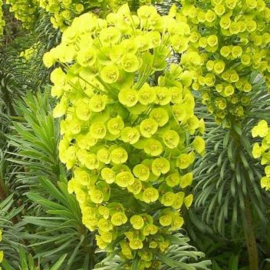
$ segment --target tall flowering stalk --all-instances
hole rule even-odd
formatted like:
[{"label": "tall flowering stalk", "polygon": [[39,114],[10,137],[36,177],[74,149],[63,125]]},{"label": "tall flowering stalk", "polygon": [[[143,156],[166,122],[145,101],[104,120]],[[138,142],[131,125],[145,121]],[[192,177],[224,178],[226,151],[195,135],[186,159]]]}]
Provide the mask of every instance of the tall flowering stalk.
[{"label": "tall flowering stalk", "polygon": [[[124,5],[115,13],[110,13],[105,19],[101,19],[90,13],[82,15],[74,20],[71,26],[64,31],[61,44],[44,55],[44,63],[48,68],[58,62],[59,66],[50,74],[53,85],[51,94],[59,99],[54,111],[54,117],[64,117],[61,123],[62,139],[59,146],[60,158],[73,173],[68,186],[70,193],[74,192],[81,208],[84,224],[89,230],[97,232],[96,239],[100,248],[111,252],[113,246],[117,245],[121,250],[121,257],[129,270],[132,263],[139,269],[159,268],[158,254],[166,252],[171,242],[170,234],[182,227],[184,221],[180,211],[182,207],[189,208],[194,197],[185,190],[192,182],[192,174],[189,169],[197,154],[203,154],[205,144],[201,135],[204,130],[204,122],[194,115],[194,98],[189,89],[189,82],[179,66],[174,64],[168,66],[166,60],[174,52],[181,53],[186,49],[178,44],[189,39],[190,27],[180,19],[169,16],[160,16],[153,6],[144,6],[139,8],[136,15],[131,14],[128,5]],[[152,81],[157,71],[163,75],[158,77],[157,84]]]},{"label": "tall flowering stalk", "polygon": [[[257,211],[256,207],[252,208],[252,200],[254,196],[254,177],[246,161],[250,148],[243,133],[248,112],[251,102],[251,93],[256,91],[253,79],[255,74],[264,77],[267,86],[269,87],[270,39],[270,10],[268,1],[260,0],[205,0],[199,1],[181,0],[182,8],[178,12],[175,6],[170,10],[172,14],[185,21],[191,29],[190,42],[187,52],[182,55],[180,65],[190,73],[190,78],[193,90],[201,92],[202,101],[207,107],[209,112],[213,114],[217,123],[228,129],[227,136],[230,142],[228,148],[223,150],[228,152],[227,166],[224,161],[224,166],[231,174],[223,183],[227,185],[229,191],[227,202],[219,200],[219,207],[224,206],[227,210],[229,204],[235,212],[241,209],[239,212],[242,216],[242,221],[249,257],[250,269],[258,270],[258,254],[253,221],[253,210]],[[199,198],[208,198],[206,184]],[[234,177],[239,183],[251,189],[239,188],[234,182]],[[210,209],[211,209],[217,197],[213,192]],[[219,219],[219,224],[226,224],[225,215]],[[216,181],[214,190],[218,192],[220,182]],[[234,156],[231,151],[233,144],[236,148]],[[206,182],[209,187],[216,180]],[[216,210],[215,217],[220,214]],[[223,157],[220,153],[220,161]],[[235,197],[236,187],[237,192]]]}]

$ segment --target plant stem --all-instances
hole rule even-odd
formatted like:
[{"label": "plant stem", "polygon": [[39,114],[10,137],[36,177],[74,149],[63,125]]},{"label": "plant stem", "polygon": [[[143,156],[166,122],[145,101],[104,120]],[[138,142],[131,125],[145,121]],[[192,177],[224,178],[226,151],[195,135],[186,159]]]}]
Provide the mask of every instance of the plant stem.
[{"label": "plant stem", "polygon": [[258,253],[256,240],[253,222],[252,213],[250,203],[248,196],[246,196],[245,199],[245,208],[243,224],[244,228],[244,231],[246,242],[248,253],[249,260],[250,270],[258,270]]},{"label": "plant stem", "polygon": [[[258,252],[255,233],[253,221],[252,210],[250,203],[250,200],[248,194],[244,197],[245,210],[242,214],[242,224],[244,232],[246,244],[248,252],[249,262],[249,266],[250,270],[258,270],[258,264],[259,266],[258,257]],[[238,132],[233,131],[232,133],[233,137],[235,139],[237,146],[238,144],[241,150],[242,146],[244,148],[241,144],[241,134],[236,133]],[[240,151],[238,151],[238,157],[236,162],[241,162],[240,154],[239,156]],[[248,177],[245,173],[245,178]],[[244,164],[242,168],[243,170],[244,168]],[[246,181],[243,178],[242,181]]]}]

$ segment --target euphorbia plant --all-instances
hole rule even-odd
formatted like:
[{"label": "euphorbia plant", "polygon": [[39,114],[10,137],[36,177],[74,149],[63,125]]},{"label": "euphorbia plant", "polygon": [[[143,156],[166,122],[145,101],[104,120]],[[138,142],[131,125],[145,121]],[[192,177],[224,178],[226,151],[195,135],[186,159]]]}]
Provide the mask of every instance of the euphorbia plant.
[{"label": "euphorbia plant", "polygon": [[[189,208],[194,197],[184,189],[192,183],[192,174],[188,167],[195,161],[196,153],[204,154],[204,141],[200,135],[204,130],[204,122],[194,115],[194,98],[189,89],[190,83],[187,72],[183,72],[177,64],[168,65],[166,61],[174,52],[182,53],[187,47],[179,45],[183,41],[187,45],[190,32],[189,26],[179,18],[175,19],[171,16],[160,16],[153,6],[144,6],[139,8],[136,15],[131,14],[128,5],[124,5],[115,13],[111,13],[104,19],[100,19],[89,12],[75,19],[70,27],[64,31],[61,44],[44,55],[44,64],[49,67],[58,62],[59,66],[50,74],[53,85],[51,94],[59,99],[54,111],[55,118],[65,116],[61,123],[62,139],[59,146],[61,160],[72,172],[72,178],[69,182],[69,192],[74,192],[80,205],[85,226],[92,231],[97,230],[96,239],[99,247],[110,252],[114,245],[120,246],[122,259],[128,268],[132,265],[138,269],[160,268],[159,255],[165,252],[171,243],[170,235],[181,227],[184,221],[181,215],[181,207]],[[157,71],[160,75],[155,83],[154,77]]]},{"label": "euphorbia plant", "polygon": [[[250,111],[257,101],[260,85],[256,82],[263,77],[265,80],[265,84],[269,86],[269,52],[270,36],[269,32],[270,12],[269,4],[265,1],[241,0],[227,0],[197,1],[183,0],[181,9],[177,11],[176,7],[171,10],[172,14],[186,21],[191,30],[189,49],[182,55],[180,65],[192,74],[192,89],[200,92],[202,103],[206,104],[208,110],[215,118],[216,122],[223,126],[226,130],[216,129],[217,133],[212,132],[214,138],[209,137],[209,142],[213,147],[203,161],[196,169],[198,173],[197,205],[203,206],[203,220],[210,224],[212,228],[222,234],[226,234],[226,225],[231,226],[231,235],[234,236],[236,226],[239,215],[241,219],[240,231],[243,229],[248,251],[251,269],[258,269],[258,254],[254,226],[254,212],[263,220],[262,207],[262,193],[258,192],[258,184],[255,180],[257,167],[251,166],[252,162],[251,149],[248,139],[249,125],[251,116]],[[218,142],[214,146],[212,142]]]}]

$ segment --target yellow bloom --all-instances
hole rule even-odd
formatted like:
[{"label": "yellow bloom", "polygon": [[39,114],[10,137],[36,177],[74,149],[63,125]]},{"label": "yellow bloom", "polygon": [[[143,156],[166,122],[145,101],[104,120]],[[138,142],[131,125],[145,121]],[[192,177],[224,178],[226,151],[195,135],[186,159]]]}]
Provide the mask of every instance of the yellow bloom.
[{"label": "yellow bloom", "polygon": [[189,208],[191,205],[193,201],[193,194],[190,194],[184,198],[184,203],[187,208]]},{"label": "yellow bloom", "polygon": [[218,37],[215,35],[212,35],[208,36],[207,40],[207,44],[211,47],[213,47],[217,45],[218,43]]},{"label": "yellow bloom", "polygon": [[103,139],[106,135],[106,128],[104,124],[100,122],[97,122],[93,123],[90,127],[90,133],[93,138],[98,139]]},{"label": "yellow bloom", "polygon": [[62,97],[60,101],[56,106],[53,111],[53,117],[56,118],[62,117],[66,112],[68,106],[67,99],[68,98]]},{"label": "yellow bloom", "polygon": [[251,32],[255,31],[257,27],[257,23],[253,20],[249,20],[246,25],[247,27],[247,31],[251,33]]},{"label": "yellow bloom", "polygon": [[133,174],[132,173],[127,171],[122,171],[124,172],[121,172],[117,174],[115,179],[115,183],[121,187],[126,187],[133,184],[135,179],[134,178]]},{"label": "yellow bloom", "polygon": [[125,127],[121,132],[121,138],[124,142],[132,144],[134,144],[139,141],[140,135],[139,130],[136,128],[129,127]]},{"label": "yellow bloom", "polygon": [[143,248],[143,244],[141,240],[137,238],[134,238],[130,241],[129,245],[132,250],[136,250],[141,249]]},{"label": "yellow bloom", "polygon": [[215,62],[214,65],[214,71],[216,74],[220,74],[224,71],[225,67],[225,63],[223,61],[219,60]]},{"label": "yellow bloom", "polygon": [[224,5],[222,4],[218,4],[216,5],[215,5],[214,9],[215,13],[219,16],[222,16],[225,12],[226,10]]},{"label": "yellow bloom", "polygon": [[159,176],[162,174],[166,174],[170,169],[170,162],[165,158],[156,158],[152,163],[152,164],[151,168],[154,175]]},{"label": "yellow bloom", "polygon": [[196,136],[192,143],[193,146],[195,151],[199,154],[203,154],[205,150],[205,143],[204,139],[200,136]]},{"label": "yellow bloom", "polygon": [[148,154],[152,156],[158,156],[163,152],[163,148],[161,143],[157,140],[153,139],[148,139],[150,140],[147,140],[145,144],[144,151]]},{"label": "yellow bloom", "polygon": [[108,84],[114,83],[118,80],[119,76],[119,70],[117,66],[115,65],[108,65],[104,67],[103,67],[100,72],[101,79],[106,83],[110,83]]},{"label": "yellow bloom", "polygon": [[216,15],[212,10],[208,10],[205,15],[205,20],[210,23],[214,21],[216,19]]},{"label": "yellow bloom", "polygon": [[111,223],[115,226],[121,226],[121,225],[126,223],[128,220],[126,216],[123,212],[116,212],[116,213],[112,215],[111,219]]},{"label": "yellow bloom", "polygon": [[126,162],[128,158],[128,155],[125,149],[120,147],[118,148],[117,148],[113,150],[112,151],[110,157],[111,161],[116,164],[122,164]]},{"label": "yellow bloom", "polygon": [[194,162],[195,158],[195,154],[192,152],[188,153],[190,154],[181,154],[178,159],[178,167],[181,169],[185,169],[187,168]]},{"label": "yellow bloom", "polygon": [[113,44],[117,43],[120,39],[121,38],[121,34],[120,30],[115,27],[107,27],[109,28],[105,28],[100,31],[100,36],[99,34],[100,41],[104,44],[102,45],[107,45],[109,42],[109,44]]},{"label": "yellow bloom", "polygon": [[263,178],[262,176],[260,183],[262,188],[266,189],[264,190],[269,190],[270,188],[270,178],[266,176],[264,176]]},{"label": "yellow bloom", "polygon": [[122,57],[121,62],[122,68],[127,72],[133,72],[137,71],[140,67],[140,62],[136,55],[129,53],[130,54],[126,54]]},{"label": "yellow bloom", "polygon": [[158,190],[154,189],[156,188],[151,187],[146,189],[145,189],[143,193],[143,201],[147,203],[155,202],[158,199],[159,195]]},{"label": "yellow bloom", "polygon": [[233,46],[232,51],[231,52],[233,57],[236,58],[241,56],[242,54],[242,48],[239,46]]},{"label": "yellow bloom", "polygon": [[220,27],[223,29],[228,29],[230,27],[231,23],[230,17],[225,15],[221,17],[220,23]]},{"label": "yellow bloom", "polygon": [[192,173],[188,173],[180,177],[180,187],[183,188],[187,187],[187,186],[191,185],[191,184],[193,180],[193,175]]},{"label": "yellow bloom", "polygon": [[165,226],[170,226],[172,222],[173,218],[172,220],[172,215],[168,214],[164,214],[166,215],[162,215],[159,219],[159,222],[162,226],[167,227]]},{"label": "yellow bloom", "polygon": [[164,206],[169,207],[167,206],[171,206],[173,205],[176,198],[176,196],[173,192],[169,191],[170,192],[167,192],[161,196],[160,201]]},{"label": "yellow bloom", "polygon": [[3,261],[4,256],[4,252],[2,251],[0,251],[0,263],[4,262]]},{"label": "yellow bloom", "polygon": [[235,8],[237,4],[237,0],[225,0],[226,6],[230,9],[234,9]]},{"label": "yellow bloom", "polygon": [[221,55],[226,58],[230,55],[231,52],[231,48],[228,46],[223,46],[220,50]]},{"label": "yellow bloom", "polygon": [[253,128],[252,131],[252,135],[253,137],[257,137],[258,136],[262,138],[266,136],[268,132],[268,125],[266,121],[265,120],[261,120],[258,124],[258,125]]},{"label": "yellow bloom", "polygon": [[119,100],[121,103],[122,104],[128,107],[131,107],[135,105],[138,101],[138,92],[134,89],[121,89],[118,95]]},{"label": "yellow bloom", "polygon": [[130,222],[134,229],[138,230],[142,229],[144,225],[144,221],[142,217],[139,215],[134,215],[130,218]]},{"label": "yellow bloom", "polygon": [[258,158],[261,157],[262,153],[262,149],[259,144],[260,143],[256,143],[253,145],[252,154],[254,158]]},{"label": "yellow bloom", "polygon": [[85,48],[79,52],[77,56],[77,60],[80,65],[84,67],[92,66],[95,63],[96,59],[96,55],[93,49]]},{"label": "yellow bloom", "polygon": [[141,122],[139,128],[142,135],[143,136],[147,138],[149,138],[154,134],[155,134],[158,129],[158,123],[154,120],[150,118],[148,119],[146,119]]}]

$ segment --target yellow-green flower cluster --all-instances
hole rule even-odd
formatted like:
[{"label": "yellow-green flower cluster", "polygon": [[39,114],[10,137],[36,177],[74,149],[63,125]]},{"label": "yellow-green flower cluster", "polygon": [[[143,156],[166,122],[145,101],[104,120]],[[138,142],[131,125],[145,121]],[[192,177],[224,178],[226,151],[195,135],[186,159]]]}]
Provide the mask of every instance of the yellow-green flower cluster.
[{"label": "yellow-green flower cluster", "polygon": [[268,124],[265,120],[261,120],[252,130],[252,136],[254,137],[258,137],[262,138],[262,142],[260,143],[256,142],[253,146],[252,154],[255,159],[260,158],[261,160],[261,164],[263,165],[267,165],[265,168],[265,176],[261,178],[261,187],[267,189],[265,190],[270,190],[270,127],[269,129]]},{"label": "yellow-green flower cluster", "polygon": [[[63,30],[67,28],[72,22],[74,18],[92,9],[96,9],[100,14],[102,13],[103,15],[108,13],[108,10],[114,11],[118,10],[120,6],[128,2],[135,2],[130,0],[129,1],[119,0],[111,0],[107,1],[101,0],[88,1],[84,0],[38,0],[40,7],[44,8],[48,12],[52,14],[51,21],[54,27]],[[149,5],[153,2],[162,2],[162,0],[141,0],[138,2],[139,6],[144,5]]]},{"label": "yellow-green flower cluster", "polygon": [[39,42],[36,43],[29,48],[21,52],[20,55],[22,57],[27,61],[29,61],[37,52],[37,47],[39,46]]},{"label": "yellow-green flower cluster", "polygon": [[103,7],[103,12],[105,11],[104,8],[107,8],[112,11],[115,12],[119,9],[119,7],[126,3],[133,2],[129,0],[128,1],[122,0],[108,0],[107,2],[106,0],[107,7],[105,4]]},{"label": "yellow-green flower cluster", "polygon": [[[1,249],[0,251],[0,263],[2,263],[4,257],[4,253]],[[0,230],[0,242],[2,242],[2,230]],[[1,266],[0,269],[1,270],[2,270]]]},{"label": "yellow-green flower cluster", "polygon": [[243,119],[245,112],[245,107],[250,104],[250,99],[248,94],[253,88],[250,78],[251,71],[256,71],[264,75],[269,82],[270,60],[270,12],[269,5],[263,0],[205,0],[197,2],[190,0],[181,0],[182,8],[178,14],[175,7],[171,8],[171,13],[187,22],[191,30],[189,50],[182,56],[181,65],[191,71],[191,77],[193,80],[192,89],[201,91],[203,101],[207,106],[209,111],[214,114],[217,122],[223,122],[229,126],[232,119],[239,120]]},{"label": "yellow-green flower cluster", "polygon": [[[74,174],[68,185],[69,193],[74,192],[80,205],[85,226],[92,231],[97,230],[96,240],[100,248],[109,250],[112,242],[118,242],[123,260],[139,259],[138,269],[145,269],[159,265],[154,256],[154,252],[165,252],[170,242],[166,236],[183,225],[183,220],[180,210],[183,205],[189,209],[194,197],[185,190],[192,182],[192,173],[187,170],[193,164],[196,154],[204,154],[205,142],[200,135],[204,129],[204,122],[194,115],[194,98],[189,89],[189,80],[178,65],[171,65],[168,69],[166,60],[174,51],[183,53],[184,48],[175,40],[188,42],[190,30],[186,23],[168,16],[160,16],[155,8],[151,6],[140,7],[136,15],[131,15],[128,5],[124,5],[115,13],[110,13],[106,19],[101,19],[90,13],[86,13],[74,19],[72,25],[64,31],[61,44],[44,55],[44,63],[48,68],[57,63],[61,64],[51,74],[52,87],[51,94],[60,100],[54,110],[54,117],[65,116],[61,123],[62,139],[59,146],[60,159]],[[165,71],[155,86],[149,82],[156,71]]]},{"label": "yellow-green flower cluster", "polygon": [[38,0],[6,0],[6,4],[10,4],[10,9],[9,7],[10,12],[13,12],[16,19],[22,22],[23,27],[27,29],[32,28],[34,25],[37,19],[38,15]]},{"label": "yellow-green flower cluster", "polygon": [[2,37],[3,33],[3,29],[5,25],[5,21],[4,19],[2,7],[3,6],[3,2],[4,1],[0,0],[0,38]]},{"label": "yellow-green flower cluster", "polygon": [[[141,6],[146,5],[151,5],[157,3],[161,3],[164,1],[162,0],[136,0],[138,1],[130,0],[109,0],[105,2],[111,11],[116,12],[119,8],[121,6],[126,3],[130,5],[130,6],[133,10],[134,11]],[[103,10],[105,6],[104,4],[103,8]]]},{"label": "yellow-green flower cluster", "polygon": [[44,9],[52,15],[51,17],[51,21],[54,27],[63,30],[69,26],[75,17],[76,17],[90,9],[97,8],[106,5],[106,1],[102,0],[87,1],[83,0],[38,0],[39,2],[40,7]]}]

